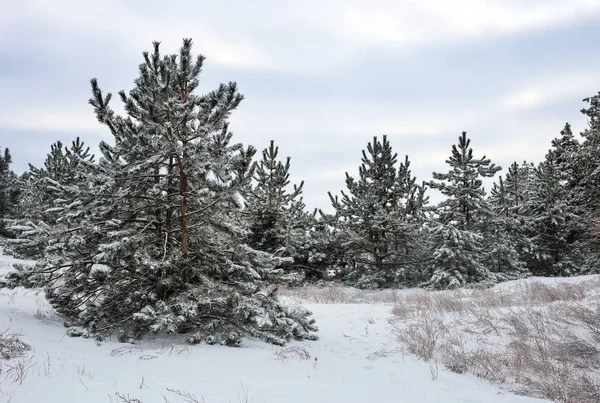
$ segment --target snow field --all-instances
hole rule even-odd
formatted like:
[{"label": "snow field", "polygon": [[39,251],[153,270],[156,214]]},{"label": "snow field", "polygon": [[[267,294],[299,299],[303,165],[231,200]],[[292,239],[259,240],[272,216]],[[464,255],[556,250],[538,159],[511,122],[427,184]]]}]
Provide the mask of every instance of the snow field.
[{"label": "snow field", "polygon": [[[318,342],[293,342],[282,348],[246,339],[242,348],[203,345],[189,346],[180,335],[149,337],[135,345],[108,341],[97,343],[90,339],[67,337],[61,321],[47,304],[40,290],[0,290],[0,329],[21,334],[20,339],[33,347],[20,357],[0,361],[0,401],[20,402],[204,402],[208,403],[247,402],[264,403],[287,402],[450,402],[531,402],[540,400],[516,395],[472,374],[458,374],[444,367],[444,362],[437,360],[426,361],[409,352],[410,346],[404,345],[398,337],[402,329],[411,326],[411,321],[403,321],[387,298],[394,298],[395,302],[408,301],[416,296],[433,295],[414,290],[398,291],[368,292],[346,289],[333,289],[325,292],[351,296],[343,303],[310,302],[310,296],[316,288],[304,296],[305,305],[313,311],[320,329]],[[15,260],[3,257],[0,270],[6,271]],[[283,290],[289,304],[299,299]],[[364,303],[349,303],[354,299]]]}]

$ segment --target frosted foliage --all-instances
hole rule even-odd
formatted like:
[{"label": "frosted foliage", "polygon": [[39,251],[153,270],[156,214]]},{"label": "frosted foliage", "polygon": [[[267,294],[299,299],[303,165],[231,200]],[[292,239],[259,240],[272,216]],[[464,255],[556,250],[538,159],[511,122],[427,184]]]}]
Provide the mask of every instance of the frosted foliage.
[{"label": "frosted foliage", "polygon": [[421,227],[424,216],[424,207],[427,203],[425,187],[416,183],[416,178],[412,176],[408,157],[398,164],[397,154],[393,152],[386,135],[380,140],[375,137],[362,153],[359,175],[356,179],[346,174],[346,190],[341,192],[341,197],[329,195],[336,212],[334,216],[328,218],[336,232],[335,240],[338,244],[342,266],[342,275],[347,283],[363,288],[372,288],[396,286],[403,284],[415,283],[419,279],[423,253],[427,243],[422,241]]},{"label": "frosted foliage", "polygon": [[432,231],[434,242],[437,247],[433,253],[432,274],[431,278],[422,285],[428,288],[437,289],[458,288],[470,283],[484,283],[493,284],[496,278],[482,263],[481,258],[483,251],[481,245],[483,237],[475,232],[461,229],[451,224],[438,224]]},{"label": "frosted foliage", "polygon": [[252,165],[253,181],[245,191],[245,204],[243,215],[248,231],[247,241],[249,245],[262,251],[273,253],[276,255],[291,258],[281,263],[286,276],[281,278],[287,283],[298,284],[304,279],[305,271],[308,267],[308,261],[311,248],[309,231],[314,222],[314,215],[305,213],[305,205],[302,198],[303,183],[290,185],[290,157],[282,161],[279,157],[279,148],[271,141],[269,147],[262,151],[262,158]]},{"label": "frosted foliage", "polygon": [[432,277],[421,285],[430,288],[455,288],[470,283],[493,283],[496,279],[484,262],[486,255],[484,247],[485,238],[484,234],[488,231],[493,214],[491,207],[485,198],[485,194],[482,184],[482,178],[494,176],[501,168],[496,166],[487,157],[476,158],[464,131],[459,138],[458,145],[452,145],[452,154],[446,162],[450,167],[448,173],[433,173],[434,181],[430,182],[431,187],[437,189],[448,198],[438,205],[436,212],[437,216],[429,229],[434,252],[429,268]]},{"label": "frosted foliage", "polygon": [[[49,234],[62,232],[68,229],[57,220],[63,210],[63,205],[68,201],[63,196],[70,191],[69,187],[80,181],[86,180],[87,164],[94,162],[94,157],[84,143],[78,137],[69,147],[65,146],[59,141],[51,145],[50,151],[47,156],[43,168],[37,168],[30,164],[29,171],[22,176],[20,182],[20,213],[6,224],[15,237],[7,242],[7,248],[13,255],[30,258],[39,258],[44,255],[51,242]],[[67,197],[73,203],[81,203],[77,200],[72,201],[72,194]]]},{"label": "frosted foliage", "polygon": [[101,156],[97,162],[81,159],[75,174],[52,176],[43,193],[54,200],[54,205],[43,212],[57,224],[47,236],[43,259],[33,268],[20,267],[7,276],[5,286],[45,286],[47,300],[70,326],[79,326],[99,338],[114,334],[122,341],[136,340],[148,332],[186,333],[190,342],[220,343],[232,346],[239,345],[243,336],[250,336],[281,345],[291,339],[315,339],[316,328],[308,310],[298,308],[292,310],[281,305],[274,290],[267,285],[279,281],[284,274],[279,266],[289,263],[289,258],[257,250],[245,243],[248,233],[244,222],[241,196],[252,180],[251,160],[254,150],[231,142],[232,134],[228,129],[228,118],[243,99],[234,82],[219,85],[215,90],[203,95],[195,93],[205,58],[191,55],[191,40],[185,40],[178,55],[161,55],[157,42],[152,53],[146,53],[131,91],[118,93],[127,115],[121,117],[110,108],[111,94],[104,94],[93,78],[91,104],[99,121],[112,133],[112,140],[100,143]]}]

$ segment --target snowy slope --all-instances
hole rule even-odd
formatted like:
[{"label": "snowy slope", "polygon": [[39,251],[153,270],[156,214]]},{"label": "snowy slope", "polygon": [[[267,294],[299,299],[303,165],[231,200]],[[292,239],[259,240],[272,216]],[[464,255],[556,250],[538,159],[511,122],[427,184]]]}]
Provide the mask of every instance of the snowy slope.
[{"label": "snowy slope", "polygon": [[[277,402],[304,403],[333,402],[424,402],[532,402],[541,400],[517,396],[470,375],[460,375],[435,367],[402,352],[388,322],[391,306],[382,304],[308,304],[320,326],[320,340],[315,342],[292,343],[284,349],[248,339],[240,349],[217,346],[189,346],[177,338],[150,338],[135,346],[108,341],[97,345],[94,341],[67,337],[61,320],[54,315],[43,298],[43,292],[20,290],[0,290],[0,331],[7,329],[24,334],[21,339],[32,345],[33,350],[20,359],[0,361],[3,369],[0,375],[0,401],[27,402],[193,402],[215,403],[240,402],[273,403]],[[14,259],[0,256],[0,273],[9,268]],[[19,367],[24,375],[17,379]]]}]

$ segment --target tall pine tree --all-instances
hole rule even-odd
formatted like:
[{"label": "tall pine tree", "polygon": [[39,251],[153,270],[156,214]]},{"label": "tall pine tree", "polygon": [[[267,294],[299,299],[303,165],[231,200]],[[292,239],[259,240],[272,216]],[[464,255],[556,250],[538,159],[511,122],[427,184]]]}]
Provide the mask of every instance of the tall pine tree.
[{"label": "tall pine tree", "polygon": [[5,148],[3,153],[0,153],[0,236],[14,236],[12,232],[6,229],[6,220],[10,218],[16,214],[17,205],[18,205],[17,201],[19,194],[18,178],[10,169],[10,165],[12,162],[12,157],[8,148]]},{"label": "tall pine tree", "polygon": [[373,288],[395,286],[415,281],[419,278],[423,246],[419,241],[427,197],[425,195],[425,187],[416,183],[416,178],[412,176],[408,156],[400,165],[385,134],[381,141],[376,137],[367,145],[367,149],[362,151],[362,163],[359,169],[359,178],[355,179],[346,172],[346,191],[342,191],[340,197],[329,194],[334,209],[340,243],[346,264],[346,277],[351,284],[361,287]]},{"label": "tall pine tree", "polygon": [[525,161],[520,165],[514,162],[509,166],[508,171],[504,179],[500,178],[491,190],[488,201],[494,213],[489,226],[487,247],[489,256],[488,265],[495,271],[502,274],[508,278],[529,274],[525,269],[535,256],[535,247],[532,241],[533,222],[530,213],[533,196],[536,185],[535,165]]},{"label": "tall pine tree", "polygon": [[10,165],[12,162],[12,158],[9,149],[5,147],[3,155],[0,154],[0,219],[4,219],[9,210],[9,201],[10,179]]},{"label": "tall pine tree", "polygon": [[127,116],[117,115],[110,106],[111,94],[104,95],[93,78],[91,103],[99,121],[109,129],[114,141],[100,143],[102,157],[98,164],[86,163],[86,168],[78,171],[75,185],[66,186],[56,180],[52,187],[58,196],[57,207],[51,211],[66,230],[52,237],[48,255],[31,271],[21,269],[8,277],[6,286],[44,284],[49,301],[70,326],[78,326],[100,337],[117,332],[119,340],[133,340],[148,332],[179,332],[188,334],[188,341],[239,345],[242,335],[253,336],[275,344],[283,344],[290,339],[314,339],[315,327],[308,311],[279,304],[274,291],[265,287],[265,282],[280,276],[280,259],[242,243],[248,236],[241,213],[243,191],[251,179],[251,159],[255,149],[231,143],[232,134],[228,129],[228,117],[243,99],[234,82],[222,84],[215,90],[203,95],[196,94],[205,57],[192,57],[192,41],[186,38],[178,54],[162,56],[156,41],[153,53],[146,52],[132,91],[119,93]]},{"label": "tall pine tree", "polygon": [[433,224],[431,233],[435,249],[430,270],[431,278],[422,285],[429,288],[455,288],[470,283],[495,281],[495,277],[484,264],[483,230],[491,214],[491,209],[486,201],[482,178],[492,177],[501,169],[484,156],[480,158],[475,158],[465,131],[459,138],[458,145],[452,145],[452,154],[446,162],[452,169],[447,173],[433,173],[434,181],[430,182],[431,187],[440,191],[446,198],[437,208],[437,222]]},{"label": "tall pine tree", "polygon": [[269,147],[262,151],[262,159],[254,165],[254,181],[252,186],[248,188],[244,212],[249,228],[249,235],[248,244],[259,250],[291,258],[288,262],[284,264],[288,280],[294,282],[301,281],[308,267],[306,246],[309,241],[309,231],[312,217],[305,212],[305,205],[302,199],[303,182],[288,189],[290,182],[290,157],[285,158],[285,163],[278,158],[279,148],[271,141]]},{"label": "tall pine tree", "polygon": [[600,157],[600,92],[596,95],[583,99],[588,105],[580,111],[587,117],[588,127],[581,133],[583,140],[577,162],[577,166],[582,177],[577,192],[579,205],[584,209],[586,246],[589,254],[587,265],[596,272],[600,271]]},{"label": "tall pine tree", "polygon": [[57,207],[56,202],[61,200],[55,192],[54,185],[59,182],[64,186],[75,185],[81,169],[85,169],[85,162],[94,162],[94,155],[90,154],[90,149],[78,137],[69,147],[65,146],[59,141],[53,143],[41,169],[29,164],[29,171],[23,174],[20,183],[20,205],[21,211],[18,217],[10,222],[9,228],[16,236],[8,245],[10,252],[16,256],[35,259],[42,257],[45,252],[50,231],[60,232],[63,228],[57,222],[57,217],[51,212]]},{"label": "tall pine tree", "polygon": [[523,196],[518,194],[519,190],[519,166],[514,162],[509,168],[505,181],[500,177],[491,190],[488,200],[492,213],[483,229],[484,239],[484,258],[483,263],[496,277],[499,281],[520,278],[529,274],[526,268],[525,252],[529,249],[528,234],[524,230],[523,217],[519,212],[519,199]]},{"label": "tall pine tree", "polygon": [[532,225],[532,238],[535,248],[534,258],[530,260],[529,264],[531,272],[536,275],[553,276],[563,276],[576,274],[582,270],[584,262],[580,247],[579,234],[583,231],[582,210],[573,184],[576,179],[573,156],[569,154],[569,149],[563,147],[564,142],[554,140],[552,149],[548,152],[544,160],[535,170],[536,184],[529,207]]}]

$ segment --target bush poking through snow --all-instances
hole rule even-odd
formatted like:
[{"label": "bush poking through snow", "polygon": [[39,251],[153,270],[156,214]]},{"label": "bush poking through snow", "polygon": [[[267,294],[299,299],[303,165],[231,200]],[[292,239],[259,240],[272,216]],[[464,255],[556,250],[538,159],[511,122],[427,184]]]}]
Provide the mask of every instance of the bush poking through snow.
[{"label": "bush poking through snow", "polygon": [[25,352],[31,350],[31,346],[20,339],[23,334],[15,333],[10,333],[8,328],[0,334],[0,358],[5,359],[10,359],[22,356]]},{"label": "bush poking through snow", "polygon": [[408,346],[408,351],[426,360],[432,359],[441,346],[439,343],[444,340],[449,328],[444,323],[442,319],[436,318],[425,318],[417,324],[411,324],[399,334],[399,339]]}]

